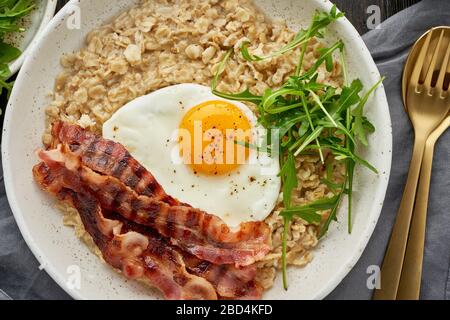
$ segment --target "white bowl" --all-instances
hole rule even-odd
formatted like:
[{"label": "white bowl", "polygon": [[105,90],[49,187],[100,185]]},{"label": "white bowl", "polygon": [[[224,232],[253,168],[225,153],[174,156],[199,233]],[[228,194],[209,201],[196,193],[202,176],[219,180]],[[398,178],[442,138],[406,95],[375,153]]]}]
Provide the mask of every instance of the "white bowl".
[{"label": "white bowl", "polygon": [[[160,299],[160,295],[153,290],[132,281],[127,281],[93,255],[75,236],[73,230],[62,225],[61,215],[53,206],[54,201],[40,191],[33,181],[31,169],[38,162],[33,152],[41,143],[41,135],[44,129],[44,108],[49,102],[47,93],[53,89],[53,81],[61,69],[58,61],[62,53],[78,50],[83,44],[84,38],[89,31],[112,18],[137,1],[117,0],[73,1],[62,9],[34,43],[17,79],[5,116],[2,151],[4,175],[8,197],[17,222],[28,245],[51,277],[75,299]],[[347,234],[346,203],[342,205],[339,215],[339,222],[332,224],[327,236],[314,251],[314,260],[304,268],[290,268],[288,272],[289,290],[282,290],[280,275],[276,278],[275,286],[263,296],[267,299],[321,299],[331,292],[354,266],[365,248],[377,222],[383,203],[390,173],[392,140],[390,116],[384,88],[380,88],[367,104],[367,113],[378,129],[370,138],[370,148],[362,151],[364,156],[379,169],[380,174],[376,175],[360,167],[356,173],[354,204],[354,226],[352,235]],[[348,20],[342,19],[333,26],[327,40],[332,41],[338,37],[343,39],[346,44],[350,75],[361,79],[367,89],[380,79],[380,75],[376,66],[360,36]],[[269,15],[285,18],[294,29],[308,25],[315,9],[330,10],[332,3],[322,0],[299,1],[289,0],[256,0],[257,4]],[[66,27],[67,18],[73,12],[74,6],[79,6],[82,19],[81,30],[71,30]],[[81,273],[81,284],[79,288],[72,286],[70,281],[79,269]]]},{"label": "white bowl", "polygon": [[26,30],[22,33],[18,33],[14,38],[14,43],[22,52],[19,58],[18,58],[9,64],[9,67],[12,75],[16,73],[19,70],[23,63],[25,58],[29,51],[30,45],[33,41],[45,27],[54,15],[57,3],[57,0],[38,0],[36,2],[37,6],[26,19]]}]

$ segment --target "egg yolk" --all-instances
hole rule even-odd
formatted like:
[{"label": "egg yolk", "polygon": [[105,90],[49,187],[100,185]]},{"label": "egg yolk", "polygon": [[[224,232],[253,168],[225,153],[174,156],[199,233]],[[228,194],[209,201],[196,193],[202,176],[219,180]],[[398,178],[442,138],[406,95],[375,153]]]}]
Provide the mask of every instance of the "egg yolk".
[{"label": "egg yolk", "polygon": [[180,153],[183,159],[184,163],[190,165],[195,173],[200,173],[208,175],[222,175],[228,173],[237,169],[239,165],[244,164],[249,156],[249,152],[248,145],[251,140],[251,125],[248,119],[239,107],[225,101],[207,101],[190,109],[183,118],[179,128],[179,133]]}]

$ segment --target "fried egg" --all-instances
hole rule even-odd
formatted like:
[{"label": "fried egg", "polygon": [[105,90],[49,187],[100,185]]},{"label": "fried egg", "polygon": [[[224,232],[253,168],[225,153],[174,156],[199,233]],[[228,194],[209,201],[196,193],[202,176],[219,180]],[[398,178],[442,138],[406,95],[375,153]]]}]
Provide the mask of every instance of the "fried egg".
[{"label": "fried egg", "polygon": [[167,193],[181,201],[220,217],[230,226],[237,226],[242,222],[264,220],[271,212],[276,205],[280,190],[279,161],[277,157],[252,146],[260,142],[261,138],[259,133],[263,131],[251,110],[244,104],[219,98],[212,93],[210,88],[195,84],[180,84],[161,89],[131,101],[116,112],[103,126],[103,137],[120,143],[147,169],[152,173]]}]

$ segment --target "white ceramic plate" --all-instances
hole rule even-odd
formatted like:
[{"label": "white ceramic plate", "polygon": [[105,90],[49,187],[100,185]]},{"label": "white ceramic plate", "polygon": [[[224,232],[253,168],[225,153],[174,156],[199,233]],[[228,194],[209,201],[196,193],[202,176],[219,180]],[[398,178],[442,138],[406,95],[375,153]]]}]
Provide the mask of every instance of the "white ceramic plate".
[{"label": "white ceramic plate", "polygon": [[32,11],[30,15],[24,18],[24,27],[27,29],[22,33],[17,33],[12,39],[12,43],[16,46],[22,51],[22,55],[17,59],[9,64],[9,67],[11,71],[11,74],[15,74],[19,69],[22,65],[26,56],[29,51],[29,47],[32,42],[39,34],[45,27],[54,15],[55,10],[57,2],[57,0],[36,0],[36,8]]},{"label": "white ceramic plate", "polygon": [[[127,281],[93,255],[75,236],[73,230],[62,225],[61,215],[53,206],[54,201],[40,191],[33,181],[31,169],[38,162],[33,152],[41,143],[41,135],[44,129],[44,108],[49,102],[47,93],[53,89],[53,81],[61,69],[58,61],[62,53],[78,50],[83,44],[84,38],[89,31],[112,18],[137,1],[126,0],[97,0],[93,1],[71,1],[52,21],[33,45],[16,82],[5,117],[2,149],[4,174],[8,197],[19,227],[28,245],[51,277],[73,297],[81,299],[161,299],[160,295],[153,290],[132,281]],[[351,269],[360,257],[376,225],[384,199],[390,172],[392,139],[390,115],[384,89],[380,88],[367,105],[368,115],[377,127],[376,133],[370,136],[371,148],[364,151],[364,156],[380,170],[378,176],[360,167],[356,174],[354,204],[354,226],[352,235],[347,234],[346,203],[342,206],[338,223],[333,223],[326,238],[314,252],[314,259],[305,269],[289,268],[289,291],[282,290],[280,275],[276,278],[275,286],[264,295],[265,299],[321,299],[331,292]],[[365,45],[355,29],[345,18],[334,24],[328,36],[330,42],[338,37],[343,39],[346,45],[349,70],[352,77],[359,77],[367,89],[380,79],[380,75]],[[294,29],[308,25],[316,9],[328,11],[333,4],[323,0],[257,0],[256,2],[269,16],[285,18]],[[81,29],[68,29],[66,21],[78,7],[81,14]],[[81,273],[81,284],[79,288],[73,286],[73,276],[79,269]]]}]

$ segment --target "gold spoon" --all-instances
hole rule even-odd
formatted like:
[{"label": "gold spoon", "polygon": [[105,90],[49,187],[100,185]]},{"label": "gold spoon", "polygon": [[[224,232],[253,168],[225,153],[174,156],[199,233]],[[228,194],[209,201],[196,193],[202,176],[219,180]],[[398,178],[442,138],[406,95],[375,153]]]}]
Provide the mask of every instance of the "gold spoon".
[{"label": "gold spoon", "polygon": [[410,165],[407,181],[390,240],[381,269],[381,288],[374,291],[374,299],[381,300],[396,300],[408,238],[418,181],[426,142],[432,132],[439,126],[450,110],[450,94],[443,91],[447,66],[444,67],[444,63],[450,49],[450,42],[444,29],[435,28],[429,31],[425,38],[416,60],[410,60],[410,64],[413,64],[412,71],[407,83],[406,102],[409,116],[415,131],[415,139],[412,159]]},{"label": "gold spoon", "polygon": [[[429,191],[432,168],[434,149],[436,143],[440,137],[450,126],[450,113],[447,116],[438,128],[431,134],[426,143],[423,161],[420,174],[419,185],[416,194],[416,198],[405,257],[399,286],[397,294],[397,299],[402,300],[417,300],[420,296],[425,237],[428,200]],[[418,40],[416,45],[409,57],[404,70],[403,85],[402,89],[404,103],[406,108],[407,80],[412,72],[412,64],[408,63],[410,59],[416,59],[419,49],[425,41],[426,34]],[[447,82],[450,82],[450,65],[447,60]],[[447,34],[450,36],[450,27],[442,27],[439,29],[446,29]]]}]

